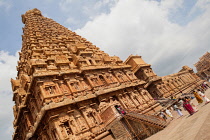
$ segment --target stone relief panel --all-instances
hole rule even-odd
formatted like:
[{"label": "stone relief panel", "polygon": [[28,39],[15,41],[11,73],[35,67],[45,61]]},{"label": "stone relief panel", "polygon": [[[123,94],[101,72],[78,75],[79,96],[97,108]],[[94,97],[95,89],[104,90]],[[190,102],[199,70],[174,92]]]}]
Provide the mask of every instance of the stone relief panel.
[{"label": "stone relief panel", "polygon": [[109,102],[107,98],[104,98],[100,100],[99,109],[100,112],[103,112],[105,110],[107,110],[105,109],[109,107]]},{"label": "stone relief panel", "polygon": [[89,106],[85,106],[83,109],[83,107],[80,109],[83,114],[83,115],[85,118],[88,124],[88,125],[90,128],[98,126],[101,122],[101,121],[97,112],[93,107]]},{"label": "stone relief panel", "polygon": [[63,94],[70,94],[70,90],[67,84],[64,80],[59,80],[58,83],[58,85],[60,89]]},{"label": "stone relief panel", "polygon": [[70,118],[69,123],[70,121],[70,126],[72,127],[72,131],[76,134],[80,133],[84,131],[88,130],[88,126],[84,118],[78,110],[73,110],[73,112],[69,113]]},{"label": "stone relief panel", "polygon": [[138,91],[136,90],[135,90],[131,92],[130,96],[133,102],[138,109],[143,109],[143,104],[144,106],[145,102],[141,96],[140,95]]},{"label": "stone relief panel", "polygon": [[113,72],[115,76],[118,81],[118,82],[123,83],[129,81],[129,80],[125,74],[121,71],[115,71]]},{"label": "stone relief panel", "polygon": [[126,74],[130,81],[136,80],[137,78],[134,74],[134,73],[130,71],[126,71]]},{"label": "stone relief panel", "polygon": [[31,103],[28,103],[28,107],[31,113],[32,112],[33,112],[32,115],[33,120],[35,120],[37,116],[35,115],[37,115],[39,111],[37,106],[38,106],[35,100],[36,99],[34,99],[29,102]]},{"label": "stone relief panel", "polygon": [[139,90],[143,98],[144,100],[145,98],[145,100],[148,104],[152,104],[154,101],[154,100],[151,96],[148,91],[142,88],[139,89]]}]

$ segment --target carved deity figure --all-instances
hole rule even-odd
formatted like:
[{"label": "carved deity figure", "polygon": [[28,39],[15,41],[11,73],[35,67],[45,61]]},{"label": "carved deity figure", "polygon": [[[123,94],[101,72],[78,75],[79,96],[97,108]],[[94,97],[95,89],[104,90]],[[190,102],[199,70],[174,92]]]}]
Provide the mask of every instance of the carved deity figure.
[{"label": "carved deity figure", "polygon": [[64,81],[61,80],[57,83],[59,83],[59,86],[62,92],[65,93],[69,93],[70,91],[66,84],[65,85]]},{"label": "carved deity figure", "polygon": [[115,98],[117,97],[109,97],[110,101],[110,105],[120,105],[119,101]]},{"label": "carved deity figure", "polygon": [[107,102],[107,98],[106,100],[105,98],[101,100],[99,105],[99,109],[101,113],[102,112],[109,106],[108,100]]},{"label": "carved deity figure", "polygon": [[141,93],[143,94],[144,99],[148,102],[149,102],[153,99],[152,98],[148,91],[144,89],[141,89]]},{"label": "carved deity figure", "polygon": [[68,115],[70,115],[69,120],[69,122],[71,129],[74,134],[78,134],[78,133],[82,132],[82,131],[87,129],[87,125],[86,122],[79,111],[78,110],[74,110],[73,112]]}]

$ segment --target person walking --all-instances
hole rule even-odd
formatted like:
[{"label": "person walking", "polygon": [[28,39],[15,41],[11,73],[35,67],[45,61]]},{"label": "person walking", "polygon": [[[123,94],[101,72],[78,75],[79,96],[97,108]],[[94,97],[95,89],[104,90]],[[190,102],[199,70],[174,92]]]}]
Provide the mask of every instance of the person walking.
[{"label": "person walking", "polygon": [[180,108],[175,104],[174,103],[174,107],[173,105],[175,111],[177,112],[180,117],[183,116],[183,115]]},{"label": "person walking", "polygon": [[195,112],[191,105],[190,104],[190,103],[186,97],[183,99],[183,107],[187,110],[190,115],[193,115]]},{"label": "person walking", "polygon": [[199,104],[203,102],[202,98],[200,97],[198,93],[194,90],[193,93],[196,99]]},{"label": "person walking", "polygon": [[200,89],[198,89],[198,93],[200,97],[201,96],[205,102],[205,104],[209,103],[210,101],[206,96],[205,94],[200,91]]}]

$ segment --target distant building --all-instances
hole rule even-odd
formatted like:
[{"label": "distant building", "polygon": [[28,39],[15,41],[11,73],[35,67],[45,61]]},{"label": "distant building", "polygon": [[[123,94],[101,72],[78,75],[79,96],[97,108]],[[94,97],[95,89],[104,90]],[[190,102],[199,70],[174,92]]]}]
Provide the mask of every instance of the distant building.
[{"label": "distant building", "polygon": [[42,16],[41,12],[37,9],[27,11],[22,17],[22,20],[25,25],[23,29],[22,42],[22,47],[17,68],[18,73],[16,79],[11,79],[13,94],[14,92],[13,101],[15,101],[14,112],[14,129],[13,140],[94,140],[131,139],[143,139],[163,129],[167,125],[162,120],[156,117],[152,116],[163,108],[154,99],[154,97],[168,97],[172,95],[178,94],[180,90],[192,89],[199,80],[189,67],[184,66],[182,71],[175,74],[164,77],[158,77],[152,70],[149,64],[146,64],[140,56],[130,56],[124,63],[118,56],[110,56],[102,51],[87,40],[50,19]]},{"label": "distant building", "polygon": [[193,65],[195,66],[197,71],[197,75],[203,79],[204,80],[209,80],[210,78],[210,53],[208,52],[206,52],[200,59],[199,57],[199,61]]}]

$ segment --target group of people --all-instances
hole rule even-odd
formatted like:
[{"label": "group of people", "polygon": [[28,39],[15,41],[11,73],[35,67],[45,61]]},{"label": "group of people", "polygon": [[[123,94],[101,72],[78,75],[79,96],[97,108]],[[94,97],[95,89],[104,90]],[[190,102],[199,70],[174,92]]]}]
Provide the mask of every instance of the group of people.
[{"label": "group of people", "polygon": [[115,105],[115,107],[117,110],[121,115],[125,115],[126,114],[125,110],[122,109],[121,106],[117,105]]},{"label": "group of people", "polygon": [[196,99],[199,104],[205,102],[205,104],[209,103],[210,101],[206,96],[204,93],[202,93],[200,89],[197,89],[197,91],[195,90],[194,89],[193,93]]},{"label": "group of people", "polygon": [[210,87],[207,83],[206,81],[204,82],[200,85],[200,86],[203,92],[209,88],[210,88]]},{"label": "group of people", "polygon": [[[179,102],[181,102],[183,106],[184,109],[187,110],[190,115],[191,115],[198,111],[197,107],[192,103],[190,103],[191,98],[189,97],[184,97],[182,100],[181,98]],[[199,89],[195,90],[194,89],[193,93],[199,105],[200,104],[204,102],[206,103],[204,104],[206,104],[210,103],[210,101],[204,93],[200,91],[202,90]]]},{"label": "group of people", "polygon": [[[185,96],[184,98],[179,98],[177,103],[173,105],[173,110],[176,111],[179,116],[182,117],[183,115],[181,108],[182,107],[191,115],[193,115],[196,111],[197,113],[198,109],[194,104],[190,102],[192,98],[190,97]],[[206,104],[210,103],[210,98],[209,100],[203,92],[202,93],[203,88],[199,89],[193,91],[194,96],[199,104],[203,103],[204,102]],[[160,111],[159,116],[165,120],[169,117],[169,119],[170,117],[172,121],[174,117],[173,116],[169,108],[168,108],[166,109],[164,110],[166,111]],[[209,86],[205,81],[202,85],[205,89],[204,91],[209,88]]]},{"label": "group of people", "polygon": [[[165,120],[166,121],[169,117],[172,121],[174,118],[174,117],[171,112],[170,108],[166,108],[165,111],[161,110],[159,114],[159,116]],[[184,114],[180,111],[182,111],[180,107],[177,106],[179,105],[175,104],[173,105],[173,109],[177,112],[180,117],[184,116],[182,115]]]}]

